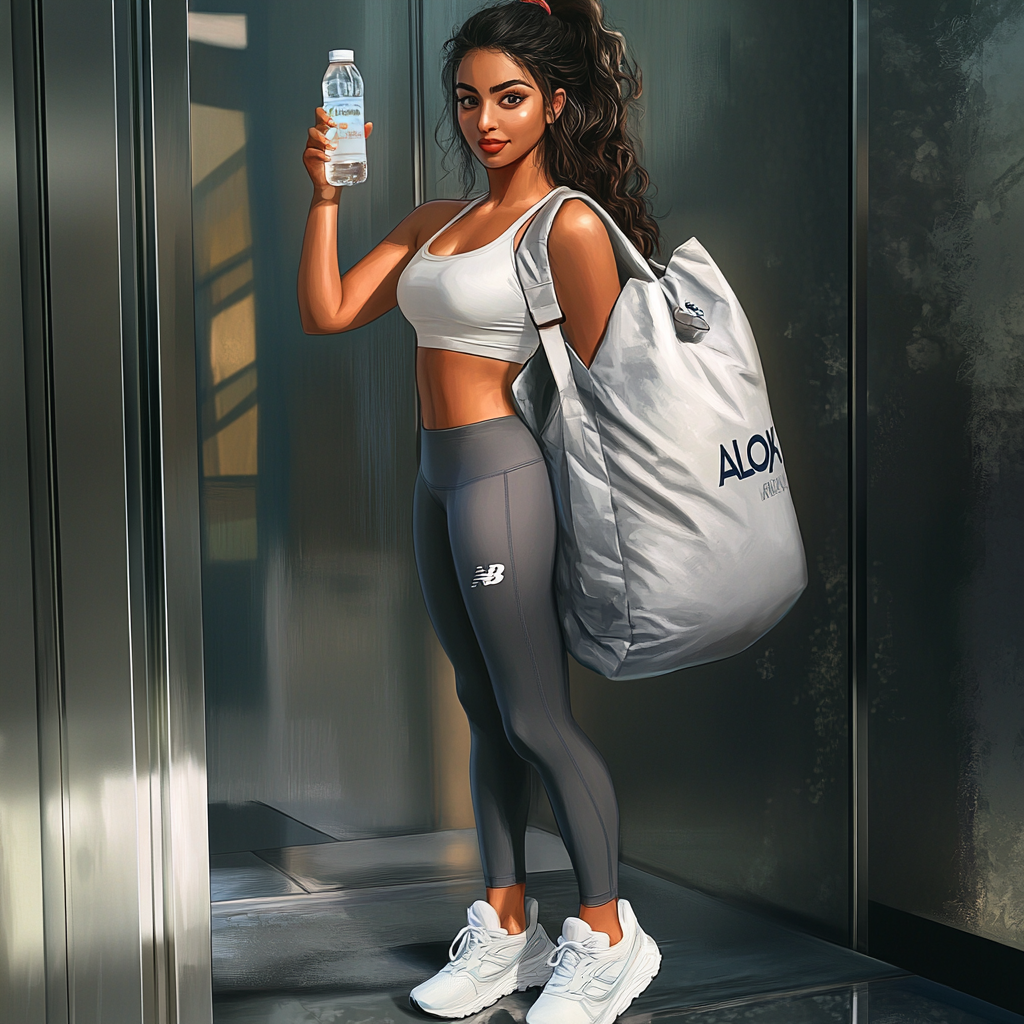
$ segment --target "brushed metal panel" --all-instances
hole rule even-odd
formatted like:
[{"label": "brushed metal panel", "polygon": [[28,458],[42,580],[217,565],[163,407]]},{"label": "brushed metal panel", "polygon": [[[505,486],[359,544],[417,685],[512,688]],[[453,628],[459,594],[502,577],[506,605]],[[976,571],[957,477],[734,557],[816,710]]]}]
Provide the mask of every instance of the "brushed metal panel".
[{"label": "brushed metal panel", "polygon": [[177,0],[152,0],[148,17],[149,74],[142,92],[149,106],[152,171],[153,295],[147,296],[155,311],[156,375],[159,416],[154,456],[159,454],[162,548],[163,665],[155,680],[161,732],[163,873],[155,885],[164,892],[166,953],[175,1019],[183,1024],[201,1024],[212,1019],[211,984],[206,746],[201,596],[201,569],[192,252],[191,169],[189,125],[187,5]]},{"label": "brushed metal panel", "polygon": [[46,1018],[39,763],[33,609],[32,551],[30,521],[27,425],[20,260],[11,12],[9,0],[0,0],[0,651],[3,657],[0,672],[0,908],[0,1020],[5,1024],[43,1024]]},{"label": "brushed metal panel", "polygon": [[[47,1020],[124,1022],[210,1019],[209,924],[199,592],[187,129],[187,68],[182,11],[177,51],[161,36],[171,69],[153,89],[149,9],[125,3],[76,5],[54,0],[37,5],[18,2],[15,12],[22,217],[30,227],[21,237],[26,269],[26,375],[29,398],[40,744],[45,831],[44,906],[46,916]],[[163,113],[173,75],[180,86],[177,136],[163,124],[162,149],[152,152],[154,110]],[[163,565],[169,557],[175,602],[167,601]],[[169,484],[161,480],[166,445],[171,449]],[[153,179],[163,187],[163,204],[154,197]],[[158,260],[157,224],[165,249]]]},{"label": "brushed metal panel", "polygon": [[148,867],[140,857],[135,739],[136,685],[132,661],[132,626],[129,603],[125,405],[122,357],[122,257],[131,265],[131,231],[129,178],[118,191],[126,140],[119,139],[115,98],[125,83],[115,63],[115,16],[125,11],[108,3],[54,1],[43,6],[43,79],[45,95],[52,369],[59,530],[65,721],[64,737],[68,964],[70,1017],[81,1024],[129,1024],[148,1019],[143,998],[144,973],[140,929]]},{"label": "brushed metal panel", "polygon": [[39,9],[34,5],[16,2],[11,6],[17,131],[18,186],[21,226],[22,317],[23,321],[32,529],[33,584],[42,837],[44,938],[46,971],[46,1015],[48,1024],[65,1024],[69,1019],[67,972],[64,782],[62,748],[64,718],[60,668],[58,542],[55,527],[55,491],[50,380],[49,331],[45,213],[44,155],[40,69]]}]

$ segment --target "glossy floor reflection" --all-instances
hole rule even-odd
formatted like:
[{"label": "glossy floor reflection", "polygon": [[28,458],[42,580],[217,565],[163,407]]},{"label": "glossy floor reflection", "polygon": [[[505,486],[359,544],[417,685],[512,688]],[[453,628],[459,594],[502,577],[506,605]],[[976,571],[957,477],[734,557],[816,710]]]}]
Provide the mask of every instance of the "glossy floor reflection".
[{"label": "glossy floor reflection", "polygon": [[[787,995],[651,1014],[635,1006],[618,1020],[623,1024],[686,1022],[690,1024],[852,1024],[1020,1024],[1020,1017],[970,999],[918,978],[900,978],[812,993]],[[340,994],[320,993],[301,996],[267,996],[219,1002],[215,1007],[215,1024],[395,1024],[428,1019],[411,1011],[398,995],[390,998],[374,994]],[[532,999],[514,996],[467,1020],[471,1024],[520,1024]]]},{"label": "glossy floor reflection", "polygon": [[[444,964],[449,941],[464,922],[465,906],[483,895],[468,833],[456,832],[337,843],[261,853],[233,869],[223,866],[214,882],[222,898],[213,903],[215,1024],[387,1024],[428,1019],[408,1007],[408,989]],[[625,865],[620,886],[646,929],[658,939],[664,957],[661,973],[621,1019],[626,1022],[689,1020],[708,1022],[895,1024],[1024,1024],[1023,1019],[904,974],[887,965],[788,928]],[[565,915],[576,912],[575,885],[556,837],[532,832],[529,890],[540,902],[542,924],[555,936]],[[521,1023],[536,993],[515,994],[469,1020],[493,1024]],[[287,888],[278,895],[262,895],[271,880]]]}]

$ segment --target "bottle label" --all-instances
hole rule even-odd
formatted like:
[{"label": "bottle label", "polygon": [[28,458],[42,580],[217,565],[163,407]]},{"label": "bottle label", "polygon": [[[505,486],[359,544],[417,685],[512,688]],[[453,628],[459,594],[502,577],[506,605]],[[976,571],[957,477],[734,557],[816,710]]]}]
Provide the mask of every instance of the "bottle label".
[{"label": "bottle label", "polygon": [[362,96],[335,98],[324,101],[324,108],[331,119],[335,122],[335,126],[326,133],[328,139],[336,143],[337,148],[331,152],[332,162],[338,162],[342,160],[365,160],[364,101]]}]

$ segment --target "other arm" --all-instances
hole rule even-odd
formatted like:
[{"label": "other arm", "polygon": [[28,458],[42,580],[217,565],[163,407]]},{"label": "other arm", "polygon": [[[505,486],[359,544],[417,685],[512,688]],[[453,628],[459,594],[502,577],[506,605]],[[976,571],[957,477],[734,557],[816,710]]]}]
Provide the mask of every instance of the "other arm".
[{"label": "other arm", "polygon": [[[340,274],[337,249],[338,209],[342,188],[326,182],[325,167],[329,159],[325,133],[332,123],[322,108],[317,108],[317,126],[310,128],[303,160],[314,185],[314,193],[306,223],[297,283],[298,301],[303,329],[307,334],[327,334],[348,331],[367,324],[396,306],[397,283],[400,275],[431,229],[435,230],[454,215],[463,204],[439,202],[425,204],[413,211],[383,240],[344,275]],[[367,137],[373,128],[367,123]]]},{"label": "other arm", "polygon": [[620,292],[619,278],[613,250],[605,227],[599,216],[581,200],[568,200],[559,211],[553,224],[549,240],[549,249],[556,295],[566,319],[564,330],[568,341],[586,366],[591,365],[605,332],[610,314]]}]

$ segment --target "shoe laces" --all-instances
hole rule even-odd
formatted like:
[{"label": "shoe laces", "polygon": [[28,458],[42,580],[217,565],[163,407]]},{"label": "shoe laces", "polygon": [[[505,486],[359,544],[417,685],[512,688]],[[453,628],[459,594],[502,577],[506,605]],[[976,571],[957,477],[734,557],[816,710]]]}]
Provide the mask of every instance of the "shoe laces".
[{"label": "shoe laces", "polygon": [[449,949],[449,960],[454,963],[465,954],[470,952],[478,946],[487,943],[493,934],[486,927],[469,924],[461,929],[455,937]]},{"label": "shoe laces", "polygon": [[557,986],[569,981],[580,963],[585,957],[593,955],[593,947],[585,940],[569,940],[560,936],[556,947],[548,957],[546,963],[554,969],[550,982]]}]

